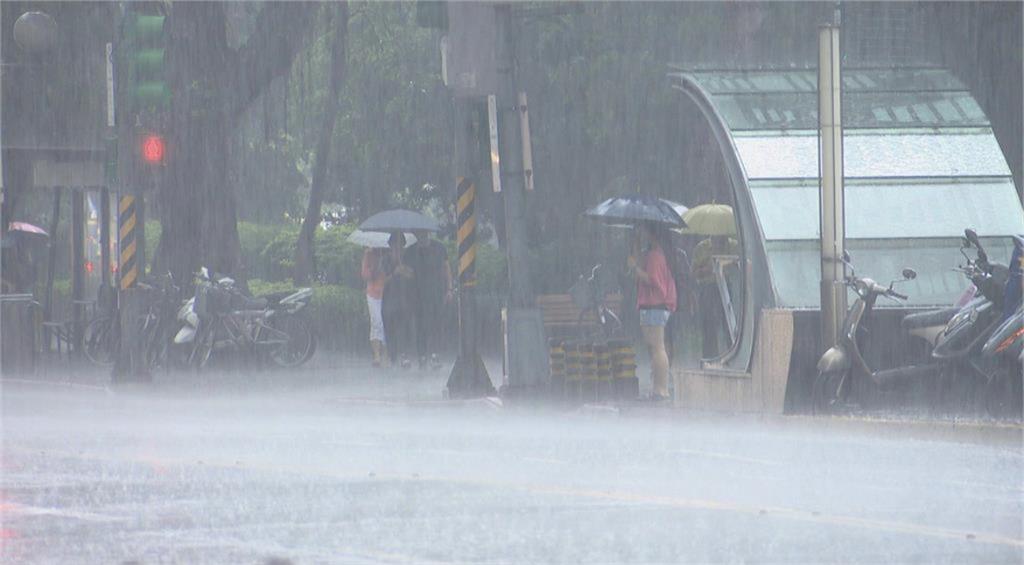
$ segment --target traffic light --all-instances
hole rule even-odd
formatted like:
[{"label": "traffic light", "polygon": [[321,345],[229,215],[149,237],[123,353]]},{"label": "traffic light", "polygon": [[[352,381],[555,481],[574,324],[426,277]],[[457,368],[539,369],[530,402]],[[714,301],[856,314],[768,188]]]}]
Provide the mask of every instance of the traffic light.
[{"label": "traffic light", "polygon": [[118,89],[122,103],[126,155],[122,170],[126,184],[142,191],[158,186],[159,173],[168,155],[168,149],[165,142],[171,96],[165,75],[166,36],[164,15],[151,6],[129,4],[124,18],[119,52]]},{"label": "traffic light", "polygon": [[145,134],[142,139],[141,146],[142,156],[145,162],[152,165],[162,164],[164,159],[165,151],[165,144],[162,136],[155,134]]},{"label": "traffic light", "polygon": [[165,19],[164,15],[133,13],[129,16],[126,39],[131,49],[129,60],[131,75],[131,94],[134,113],[158,111],[169,106],[170,92],[166,84],[164,76],[165,46],[164,25]]}]

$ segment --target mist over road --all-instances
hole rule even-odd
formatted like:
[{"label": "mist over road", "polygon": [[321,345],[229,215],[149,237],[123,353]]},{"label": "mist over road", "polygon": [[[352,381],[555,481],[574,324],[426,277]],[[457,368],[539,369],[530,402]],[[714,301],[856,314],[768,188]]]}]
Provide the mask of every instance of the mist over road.
[{"label": "mist over road", "polygon": [[895,438],[801,425],[775,426],[755,418],[699,416],[656,408],[524,408],[489,401],[439,402],[446,372],[371,379],[361,368],[338,373],[322,369],[295,374],[203,375],[192,381],[116,390],[4,383],[0,561],[12,563],[261,563],[275,556],[297,563],[549,562],[1021,562],[1024,552],[1024,460],[1021,449]]}]

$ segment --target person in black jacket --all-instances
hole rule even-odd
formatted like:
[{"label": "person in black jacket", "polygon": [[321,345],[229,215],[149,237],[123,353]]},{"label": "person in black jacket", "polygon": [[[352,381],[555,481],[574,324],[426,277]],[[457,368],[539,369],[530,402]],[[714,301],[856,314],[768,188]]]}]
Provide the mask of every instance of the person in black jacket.
[{"label": "person in black jacket", "polygon": [[389,239],[388,279],[384,287],[382,302],[382,313],[384,332],[387,337],[387,351],[392,363],[400,363],[404,369],[412,365],[408,358],[408,350],[412,342],[413,306],[412,287],[413,270],[403,263],[403,250],[405,246],[405,236],[400,232],[394,232]]},{"label": "person in black jacket", "polygon": [[440,242],[430,238],[430,232],[425,230],[414,231],[417,241],[405,251],[403,261],[412,271],[411,293],[413,326],[416,334],[416,348],[420,369],[426,368],[429,361],[435,368],[439,367],[438,351],[440,347],[440,337],[444,336],[445,306],[451,302],[453,294],[453,282],[446,249]]}]

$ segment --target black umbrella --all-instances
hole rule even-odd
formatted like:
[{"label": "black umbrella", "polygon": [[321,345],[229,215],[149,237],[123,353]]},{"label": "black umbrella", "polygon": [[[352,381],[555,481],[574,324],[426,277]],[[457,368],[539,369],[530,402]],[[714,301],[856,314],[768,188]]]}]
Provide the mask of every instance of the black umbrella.
[{"label": "black umbrella", "polygon": [[359,226],[359,230],[375,232],[414,231],[418,230],[439,231],[440,227],[437,221],[423,214],[413,211],[401,209],[381,211],[367,219]]},{"label": "black umbrella", "polygon": [[651,196],[638,194],[628,196],[614,197],[605,201],[585,212],[586,216],[596,218],[611,224],[651,222],[677,228],[685,227],[685,223],[670,202]]}]

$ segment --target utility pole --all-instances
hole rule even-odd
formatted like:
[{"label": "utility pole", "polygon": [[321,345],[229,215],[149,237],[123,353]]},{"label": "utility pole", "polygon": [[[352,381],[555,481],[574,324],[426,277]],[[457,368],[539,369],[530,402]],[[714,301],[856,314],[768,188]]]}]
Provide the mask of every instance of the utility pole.
[{"label": "utility pole", "polygon": [[508,3],[494,5],[496,13],[496,49],[498,69],[498,91],[497,101],[502,115],[512,119],[504,119],[505,126],[499,129],[502,194],[504,199],[507,256],[509,277],[509,297],[507,306],[505,343],[508,357],[508,380],[504,388],[505,394],[512,396],[533,395],[545,392],[549,381],[548,357],[541,311],[536,306],[529,269],[527,233],[527,214],[523,152],[519,115],[527,109],[520,106],[517,79],[516,38],[517,32],[512,5]]}]

